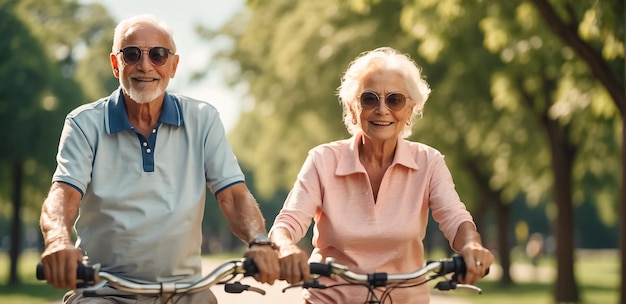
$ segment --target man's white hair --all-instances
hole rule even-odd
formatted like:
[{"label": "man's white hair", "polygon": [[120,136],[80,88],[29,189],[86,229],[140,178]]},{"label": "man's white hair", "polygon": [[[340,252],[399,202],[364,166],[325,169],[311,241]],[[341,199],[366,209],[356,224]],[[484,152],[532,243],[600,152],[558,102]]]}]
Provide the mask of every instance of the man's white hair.
[{"label": "man's white hair", "polygon": [[168,35],[171,43],[171,51],[175,53],[176,51],[176,45],[173,38],[173,31],[171,27],[167,23],[153,15],[149,14],[143,14],[130,17],[119,22],[115,28],[114,33],[113,39],[112,52],[115,53],[119,52],[121,48],[121,42],[126,34],[129,28],[137,24],[148,24],[152,25],[161,30]]}]

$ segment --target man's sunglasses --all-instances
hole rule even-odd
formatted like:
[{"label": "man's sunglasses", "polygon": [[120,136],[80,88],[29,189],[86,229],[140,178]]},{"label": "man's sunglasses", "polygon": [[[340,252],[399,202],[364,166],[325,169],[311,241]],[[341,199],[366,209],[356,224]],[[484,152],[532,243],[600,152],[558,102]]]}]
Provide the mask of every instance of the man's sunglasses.
[{"label": "man's sunglasses", "polygon": [[[406,98],[403,94],[399,93],[390,93],[385,96],[385,103],[388,108],[392,111],[399,111],[403,109],[406,103]],[[367,110],[373,109],[377,107],[381,98],[376,92],[368,91],[364,91],[359,97],[360,102],[362,109]]]},{"label": "man's sunglasses", "polygon": [[[175,55],[172,51],[164,47],[152,47],[147,52],[150,59],[153,65],[158,66],[163,66],[167,61],[169,54]],[[138,47],[133,46],[129,46],[120,50],[118,53],[123,53],[123,60],[127,65],[131,65],[135,64],[140,61],[141,58],[144,51]]]}]

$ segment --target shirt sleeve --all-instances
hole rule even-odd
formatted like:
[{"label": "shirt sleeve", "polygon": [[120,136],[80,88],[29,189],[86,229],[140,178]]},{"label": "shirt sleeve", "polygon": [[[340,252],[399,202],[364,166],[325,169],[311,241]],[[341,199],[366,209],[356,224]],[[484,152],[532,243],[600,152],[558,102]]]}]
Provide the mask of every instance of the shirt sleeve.
[{"label": "shirt sleeve", "polygon": [[92,165],[94,157],[94,150],[93,146],[89,141],[80,127],[72,117],[68,116],[65,120],[59,143],[58,151],[56,159],[57,165],[52,181],[55,182],[59,181],[69,184],[84,194],[88,185],[91,181]]},{"label": "shirt sleeve", "polygon": [[276,218],[270,231],[279,227],[283,227],[289,231],[294,242],[297,242],[303,238],[308,230],[314,216],[321,205],[323,195],[318,170],[315,164],[314,154],[309,153],[298,175],[293,187],[285,201],[284,205],[280,212]]},{"label": "shirt sleeve", "polygon": [[433,173],[431,179],[431,185],[429,191],[429,202],[433,217],[439,224],[439,228],[449,242],[451,249],[459,227],[464,222],[469,222],[474,223],[471,215],[467,210],[465,204],[461,201],[459,196],[456,191],[452,176],[446,164],[443,156],[433,162]]},{"label": "shirt sleeve", "polygon": [[230,144],[227,139],[224,126],[216,110],[209,118],[210,124],[206,137],[205,146],[205,174],[207,185],[211,192],[215,194],[226,187],[236,183],[243,182],[245,178],[243,173],[233,152]]}]

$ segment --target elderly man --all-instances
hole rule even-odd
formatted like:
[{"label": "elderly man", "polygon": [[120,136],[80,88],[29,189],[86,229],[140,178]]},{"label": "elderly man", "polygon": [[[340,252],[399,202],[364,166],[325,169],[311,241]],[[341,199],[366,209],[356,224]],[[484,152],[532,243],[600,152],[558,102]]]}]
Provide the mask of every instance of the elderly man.
[{"label": "elderly man", "polygon": [[[260,271],[258,281],[272,284],[279,276],[278,255],[267,238],[264,220],[256,202],[244,182],[244,176],[226,138],[224,129],[217,110],[208,103],[180,95],[169,94],[166,89],[170,79],[174,77],[179,61],[171,29],[153,15],[140,15],[122,21],[116,26],[110,60],[113,72],[121,87],[109,96],[77,108],[67,115],[61,136],[57,157],[57,166],[49,193],[43,204],[40,222],[45,244],[42,260],[49,284],[59,288],[72,288],[63,301],[67,303],[131,303],[154,302],[156,298],[125,294],[107,285],[96,292],[99,297],[86,297],[76,287],[76,267],[86,253],[91,263],[100,263],[105,271],[139,282],[191,282],[201,277],[201,226],[207,186],[216,197],[236,236],[251,246],[244,255],[253,259]],[[208,290],[194,295],[175,297],[176,303],[216,303],[214,295]],[[76,232],[77,242],[72,241],[72,224]]]}]

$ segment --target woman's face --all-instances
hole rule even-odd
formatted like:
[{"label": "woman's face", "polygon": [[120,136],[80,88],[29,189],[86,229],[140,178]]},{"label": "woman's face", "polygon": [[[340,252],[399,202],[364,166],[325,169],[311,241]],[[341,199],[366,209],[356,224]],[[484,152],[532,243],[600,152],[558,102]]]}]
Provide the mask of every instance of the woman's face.
[{"label": "woman's face", "polygon": [[387,100],[390,93],[397,93],[408,96],[403,77],[398,72],[387,70],[377,70],[370,73],[364,77],[361,90],[359,96],[364,92],[372,92],[378,95],[378,102],[376,106],[371,109],[363,108],[360,101],[361,99],[357,96],[357,107],[358,119],[362,129],[367,137],[371,140],[375,142],[396,141],[408,120],[411,118],[413,105],[407,97],[406,102],[401,109],[391,110],[387,104]]}]

